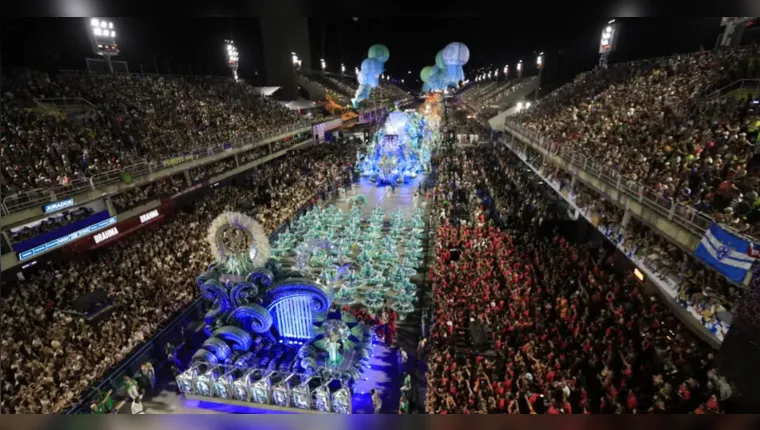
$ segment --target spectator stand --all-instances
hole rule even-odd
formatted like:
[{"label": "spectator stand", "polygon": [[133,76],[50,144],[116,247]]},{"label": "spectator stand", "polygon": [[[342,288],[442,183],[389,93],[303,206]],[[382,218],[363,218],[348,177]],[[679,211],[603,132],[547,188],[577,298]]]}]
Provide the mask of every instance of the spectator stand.
[{"label": "spectator stand", "polygon": [[[3,211],[8,214],[117,182],[126,174],[133,177],[156,172],[167,167],[164,163],[148,162],[143,158],[149,149],[151,160],[204,157],[297,129],[310,127],[308,122],[301,122],[277,102],[263,98],[250,87],[230,80],[196,76],[184,77],[125,74],[105,75],[74,73],[60,73],[52,80],[43,73],[23,71],[11,73],[4,83],[3,103],[10,108],[3,111],[3,121],[9,128],[7,147],[24,150],[4,152]],[[25,103],[34,103],[34,98],[49,109],[59,110],[85,106],[81,111],[67,119],[54,119],[49,114],[21,109]],[[33,148],[28,141],[56,140],[56,145],[39,151],[52,156],[42,158],[35,166],[29,165],[22,155]],[[193,117],[199,117],[195,124],[203,124],[195,136],[191,127],[173,127],[167,124],[183,124]],[[84,155],[73,160],[57,157],[56,152],[76,151]],[[120,134],[114,136],[110,121],[115,119],[130,128],[119,127]],[[173,130],[186,128],[189,133],[186,137],[168,136]],[[191,100],[180,109],[175,105],[183,100],[187,94]],[[62,132],[78,138],[75,143],[62,138]],[[154,123],[160,117],[166,121],[160,129]],[[107,100],[103,99],[104,92],[113,95]]]},{"label": "spectator stand", "polygon": [[[625,242],[625,234],[621,234],[614,225],[600,225],[598,214],[576,204],[577,196],[570,185],[571,180],[562,182],[546,174],[540,166],[537,170],[532,161],[527,157],[523,147],[517,146],[507,140],[499,142],[514,152],[531,170],[548,184],[581,215],[638,267],[657,288],[665,300],[682,320],[710,345],[717,349],[730,328],[730,322],[732,318],[729,311],[721,306],[708,314],[712,317],[708,320],[699,312],[700,306],[695,306],[682,300],[682,292],[679,287],[683,280],[679,275],[665,268],[660,258],[654,258],[653,255],[641,256],[631,249],[632,245]],[[719,318],[722,314],[724,322]]]},{"label": "spectator stand", "polygon": [[[638,284],[627,271],[623,273],[609,264],[608,254],[596,255],[596,244],[589,247],[579,246],[550,231],[539,234],[548,217],[552,218],[541,195],[542,184],[524,170],[522,161],[502,149],[498,158],[491,149],[474,149],[476,157],[456,155],[446,161],[450,174],[460,166],[475,165],[473,169],[463,168],[456,179],[468,189],[481,182],[484,174],[489,187],[495,186],[498,211],[505,223],[507,233],[487,229],[486,246],[478,245],[478,232],[472,228],[448,226],[440,229],[447,242],[439,249],[436,285],[441,321],[434,325],[428,382],[436,392],[428,395],[428,412],[433,413],[518,413],[545,413],[549,414],[670,412],[719,413],[731,396],[731,389],[716,371],[712,354],[683,332],[668,310],[641,296]],[[498,359],[458,357],[450,339],[469,316],[486,322],[497,340]],[[622,309],[620,319],[601,316],[592,310],[587,314],[581,309],[594,306]],[[447,250],[457,243],[464,246],[467,255],[452,265]],[[657,348],[657,359],[651,360],[640,354],[655,342],[662,342]],[[566,300],[572,303],[579,318],[569,317]],[[581,334],[563,326],[582,324]],[[606,342],[610,336],[619,337],[620,342]],[[649,340],[638,346],[641,337]],[[571,267],[582,268],[578,274]],[[637,365],[629,367],[635,357]]]}]

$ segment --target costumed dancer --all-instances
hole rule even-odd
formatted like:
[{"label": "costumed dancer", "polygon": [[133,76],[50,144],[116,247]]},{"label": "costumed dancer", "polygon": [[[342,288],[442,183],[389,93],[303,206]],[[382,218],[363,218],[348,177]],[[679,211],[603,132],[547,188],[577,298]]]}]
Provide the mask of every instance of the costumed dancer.
[{"label": "costumed dancer", "polygon": [[374,410],[374,414],[379,414],[382,406],[382,401],[379,395],[379,393],[376,389],[372,389],[371,392],[371,397]]},{"label": "costumed dancer", "polygon": [[148,387],[145,387],[151,389],[155,387],[156,379],[155,374],[155,370],[151,362],[146,362],[141,365],[140,370],[142,375],[148,383]]},{"label": "costumed dancer", "polygon": [[126,387],[126,391],[128,396],[133,399],[141,397],[137,384],[137,381],[132,378],[128,376],[124,376],[123,380]]}]

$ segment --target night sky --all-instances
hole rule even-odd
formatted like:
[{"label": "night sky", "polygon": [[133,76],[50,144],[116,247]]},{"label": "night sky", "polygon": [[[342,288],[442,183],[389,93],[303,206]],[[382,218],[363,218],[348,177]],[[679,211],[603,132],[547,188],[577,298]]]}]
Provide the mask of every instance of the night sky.
[{"label": "night sky", "polygon": [[[523,59],[526,75],[535,74],[535,55],[542,51],[545,55],[544,86],[553,87],[573,78],[577,73],[593,68],[597,61],[599,37],[608,18],[577,19],[539,18],[360,18],[356,21],[350,18],[309,18],[312,67],[318,70],[320,58],[324,57],[330,70],[338,72],[342,61],[349,72],[360,63],[372,43],[383,43],[389,47],[391,56],[385,68],[392,76],[417,79],[421,68],[433,64],[436,52],[452,41],[464,42],[470,48],[471,58],[464,71],[470,76],[477,68],[491,66],[500,70],[508,63],[512,74],[518,60]],[[131,71],[153,72],[156,66],[162,72],[228,75],[224,62],[223,39],[234,39],[240,53],[240,76],[253,82],[261,78],[262,66],[258,18],[198,18],[194,19],[138,18],[113,18],[121,51],[118,59],[128,61]],[[2,41],[2,67],[26,66],[41,69],[85,69],[84,57],[91,56],[84,20],[67,18],[3,19],[0,29]],[[678,19],[622,18],[617,52],[610,57],[611,62],[653,57],[714,47],[719,31],[720,18]]]}]

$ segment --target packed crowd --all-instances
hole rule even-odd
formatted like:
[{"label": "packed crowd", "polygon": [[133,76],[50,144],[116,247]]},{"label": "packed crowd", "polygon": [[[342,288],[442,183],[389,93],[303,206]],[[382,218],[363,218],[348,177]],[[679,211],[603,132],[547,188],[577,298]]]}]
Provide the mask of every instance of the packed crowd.
[{"label": "packed crowd", "polygon": [[36,223],[16,229],[12,229],[8,231],[11,243],[17,243],[41,234],[57,229],[66,225],[86,218],[95,212],[92,208],[84,206],[75,209],[65,210],[42,220]]},{"label": "packed crowd", "polygon": [[336,103],[343,106],[349,105],[351,102],[350,100],[353,95],[336,89],[332,86],[326,84],[322,81],[325,77],[301,75],[300,77],[307,82],[323,91]]},{"label": "packed crowd", "polygon": [[464,89],[459,93],[459,97],[469,103],[473,103],[484,95],[488,93],[498,87],[501,83],[495,80],[492,80],[484,82],[475,82],[471,83],[469,87]]},{"label": "packed crowd", "polygon": [[468,135],[476,135],[485,136],[485,132],[482,124],[478,123],[471,113],[463,108],[449,111],[448,120],[447,124],[454,130],[455,135],[463,134]]},{"label": "packed crowd", "polygon": [[732,49],[723,49],[613,65],[585,73],[547,96],[539,104],[514,118],[520,123],[563,147],[568,147],[618,172],[624,180],[645,185],[664,197],[692,206],[746,233],[760,233],[758,187],[760,180],[757,152],[760,135],[760,109],[750,96],[715,92],[738,79],[757,76],[756,62],[760,57],[760,48],[756,45]]},{"label": "packed crowd", "polygon": [[[307,153],[291,153],[256,168],[236,185],[214,188],[172,217],[96,252],[54,265],[46,265],[17,283],[2,300],[4,312],[0,317],[3,332],[0,366],[0,380],[3,395],[0,404],[1,413],[55,413],[63,411],[76,404],[81,393],[94,384],[113,366],[129,355],[131,350],[150,338],[166,320],[193,300],[198,293],[194,278],[208,266],[210,256],[205,241],[208,226],[219,213],[226,210],[240,210],[256,216],[266,231],[270,233],[323,190],[350,179],[350,166],[359,147],[351,145],[324,145],[309,148]],[[110,317],[95,325],[66,312],[75,298],[100,288],[119,306]]]},{"label": "packed crowd", "polygon": [[708,269],[695,258],[657,234],[654,230],[630,216],[627,226],[623,227],[624,211],[596,191],[577,180],[573,186],[572,176],[564,170],[545,163],[546,159],[538,156],[531,149],[524,154],[527,160],[534,168],[539,169],[551,185],[579,207],[582,214],[625,253],[632,260],[650,270],[652,274],[679,304],[719,340],[723,340],[729,329],[738,306],[744,299],[743,289],[731,283],[714,271]]},{"label": "packed crowd", "polygon": [[218,161],[209,165],[196,167],[190,170],[190,176],[193,183],[198,183],[206,179],[219,175],[236,167],[235,157],[229,157],[223,160]]},{"label": "packed crowd", "polygon": [[[177,77],[126,75],[94,75],[82,73],[59,73],[53,77],[41,72],[24,70],[4,73],[1,82],[0,133],[3,137],[0,155],[3,179],[2,191],[4,195],[67,183],[75,179],[88,177],[97,173],[147,160],[158,161],[194,148],[223,144],[263,132],[273,132],[298,121],[298,114],[263,96],[251,86],[228,79],[205,77]],[[79,108],[62,112],[48,103],[36,104],[33,99],[50,99],[54,98],[71,100],[84,99]]]},{"label": "packed crowd", "polygon": [[511,93],[518,90],[528,83],[532,78],[521,78],[508,81],[503,84],[493,91],[485,95],[479,103],[480,106],[487,107],[494,103],[498,102],[501,98],[505,97]]},{"label": "packed crowd", "polygon": [[329,76],[325,76],[324,79],[339,91],[348,96],[353,96],[358,88],[358,83],[355,83],[346,79],[338,79]]},{"label": "packed crowd", "polygon": [[[707,268],[691,255],[674,245],[637,219],[631,217],[624,228],[622,224],[624,211],[582,184],[577,183],[569,196],[587,216],[596,220],[599,230],[624,251],[627,256],[646,267],[669,289],[674,297],[693,317],[707,328],[721,342],[727,333],[738,305],[743,300],[742,288],[730,283],[716,272]],[[547,173],[546,178],[555,182],[558,188],[569,190],[569,175],[561,170]]]},{"label": "packed crowd", "polygon": [[188,185],[183,174],[178,174],[173,176],[160,179],[144,186],[136,187],[124,192],[111,197],[112,202],[117,212],[120,213],[155,199],[171,196],[185,189]]},{"label": "packed crowd", "polygon": [[[428,413],[542,413],[551,414],[592,413],[664,413],[668,412],[721,413],[732,393],[732,386],[717,372],[712,351],[692,338],[668,308],[643,293],[636,279],[618,272],[609,248],[576,244],[562,236],[554,210],[541,194],[539,180],[527,176],[521,162],[506,150],[494,157],[495,148],[479,149],[469,153],[452,152],[441,157],[438,169],[439,186],[437,195],[446,197],[449,209],[467,205],[471,221],[464,225],[448,223],[439,228],[434,266],[431,271],[435,298],[431,331],[426,409]],[[468,339],[471,326],[484,326],[489,344],[480,351],[470,343],[463,347],[460,339]]]}]

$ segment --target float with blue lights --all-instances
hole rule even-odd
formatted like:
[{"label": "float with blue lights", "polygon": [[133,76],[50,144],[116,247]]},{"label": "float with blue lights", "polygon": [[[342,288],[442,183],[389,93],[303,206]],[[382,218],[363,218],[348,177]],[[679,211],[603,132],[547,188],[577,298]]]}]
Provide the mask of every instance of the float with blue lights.
[{"label": "float with blue lights", "polygon": [[[181,392],[187,394],[335,413],[351,413],[352,387],[367,367],[372,345],[372,327],[355,320],[353,316],[332,307],[334,295],[331,284],[313,280],[313,274],[305,274],[298,270],[284,270],[280,261],[271,257],[269,241],[260,225],[246,215],[234,212],[224,212],[209,227],[208,240],[216,261],[204,273],[197,277],[197,284],[210,306],[204,318],[206,339],[193,356],[189,368],[176,378]],[[308,256],[303,266],[318,267],[326,262],[311,258],[320,252],[330,254],[340,247],[320,238],[308,241],[301,253]],[[286,244],[290,240],[287,234],[281,238]],[[333,275],[342,276],[339,267]]]},{"label": "float with blue lights", "polygon": [[379,185],[386,185],[394,183],[401,184],[406,182],[429,168],[432,146],[432,131],[424,113],[409,111],[402,112],[397,111],[389,114],[386,119],[382,128],[378,130],[363,157],[359,157],[357,168],[362,175],[369,177],[371,181]]}]

